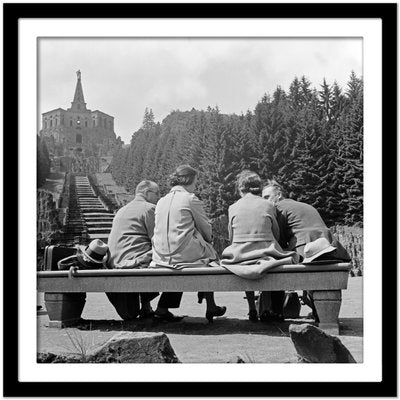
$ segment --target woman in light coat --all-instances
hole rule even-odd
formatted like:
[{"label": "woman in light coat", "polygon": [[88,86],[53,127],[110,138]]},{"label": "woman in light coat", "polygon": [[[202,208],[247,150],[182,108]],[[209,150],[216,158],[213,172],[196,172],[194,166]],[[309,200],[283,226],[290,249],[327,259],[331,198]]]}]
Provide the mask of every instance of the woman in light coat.
[{"label": "woman in light coat", "polygon": [[[229,207],[228,216],[228,228],[231,245],[224,249],[221,259],[221,265],[238,275],[254,279],[251,271],[264,272],[279,265],[290,264],[297,259],[295,252],[283,251],[278,243],[279,233],[279,227],[276,220],[275,209],[272,203],[260,197],[262,190],[261,178],[254,172],[246,170],[237,176],[237,188],[241,198],[235,203]],[[256,322],[258,318],[254,296],[254,292],[245,292],[249,307],[249,320]],[[281,318],[277,314],[274,318]]]},{"label": "woman in light coat", "polygon": [[[203,203],[193,194],[197,181],[197,171],[188,165],[180,165],[170,177],[170,183],[172,187],[169,193],[158,201],[155,211],[155,226],[153,240],[153,258],[150,267],[158,266],[179,269],[190,267],[208,267],[210,262],[218,259],[217,254],[211,243],[212,237],[212,228],[204,210]],[[199,293],[199,303],[205,297],[207,304],[206,318],[211,322],[214,316],[222,316],[225,312],[227,307],[218,307],[215,303],[212,291],[205,293]]]}]

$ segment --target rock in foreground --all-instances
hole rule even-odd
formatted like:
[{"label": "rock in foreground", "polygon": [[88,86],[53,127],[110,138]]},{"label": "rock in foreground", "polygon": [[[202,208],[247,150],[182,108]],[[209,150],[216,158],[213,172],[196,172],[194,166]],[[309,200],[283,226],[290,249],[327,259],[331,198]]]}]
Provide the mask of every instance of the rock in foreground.
[{"label": "rock in foreground", "polygon": [[80,363],[82,362],[82,358],[80,355],[76,354],[56,354],[49,352],[41,352],[37,354],[37,363]]},{"label": "rock in foreground", "polygon": [[305,362],[314,363],[357,363],[349,351],[342,343],[339,338],[327,334],[320,329],[310,324],[291,324],[289,327],[289,333],[298,354]]},{"label": "rock in foreground", "polygon": [[89,357],[89,362],[102,363],[180,363],[174,351],[166,334],[162,333],[132,332],[123,332],[114,336],[99,349]]}]

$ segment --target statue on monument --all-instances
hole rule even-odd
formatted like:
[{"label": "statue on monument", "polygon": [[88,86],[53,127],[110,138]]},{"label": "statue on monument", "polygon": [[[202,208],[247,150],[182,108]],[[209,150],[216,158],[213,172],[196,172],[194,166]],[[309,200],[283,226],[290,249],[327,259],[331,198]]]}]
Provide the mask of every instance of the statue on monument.
[{"label": "statue on monument", "polygon": [[79,69],[76,73],[77,75],[78,80],[82,79],[81,78],[81,73]]}]

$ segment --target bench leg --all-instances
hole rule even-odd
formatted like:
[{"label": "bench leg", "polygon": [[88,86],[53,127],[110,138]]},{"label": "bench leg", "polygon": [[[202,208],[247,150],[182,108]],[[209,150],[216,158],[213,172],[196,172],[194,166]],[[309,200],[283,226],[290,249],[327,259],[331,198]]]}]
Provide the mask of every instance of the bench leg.
[{"label": "bench leg", "polygon": [[74,324],[79,321],[86,301],[86,293],[45,293],[44,299],[46,308],[49,318],[49,328],[63,328]]},{"label": "bench leg", "polygon": [[338,318],[341,305],[341,290],[334,290],[330,291],[313,291],[313,298],[315,307],[317,311],[320,322],[319,323],[319,328],[325,331],[326,333],[334,335],[339,335],[339,323]]}]

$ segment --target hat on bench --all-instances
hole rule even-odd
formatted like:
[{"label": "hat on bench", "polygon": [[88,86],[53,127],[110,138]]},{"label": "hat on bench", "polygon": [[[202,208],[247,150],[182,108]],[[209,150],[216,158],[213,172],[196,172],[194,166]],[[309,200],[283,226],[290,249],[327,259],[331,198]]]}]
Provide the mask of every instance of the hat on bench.
[{"label": "hat on bench", "polygon": [[304,264],[312,262],[324,254],[332,252],[337,248],[332,246],[327,239],[322,237],[315,240],[306,244],[304,248],[304,253],[305,257],[302,262]]},{"label": "hat on bench", "polygon": [[107,245],[102,240],[98,239],[93,239],[87,247],[83,246],[78,246],[77,258],[80,263],[84,266],[88,268],[100,268],[105,265],[109,257],[109,249]]}]

